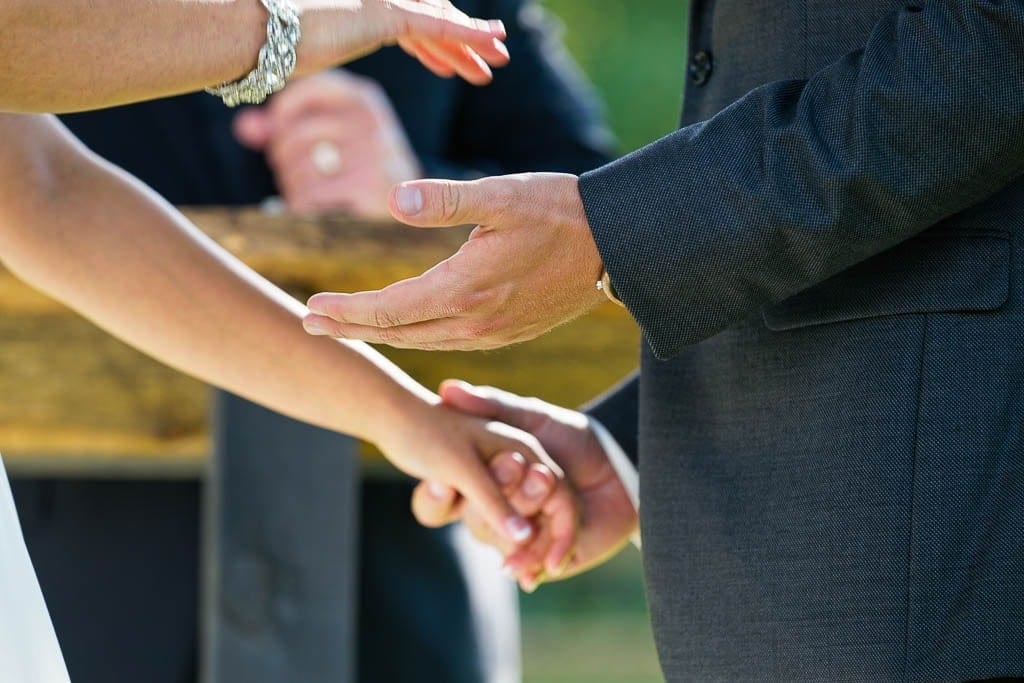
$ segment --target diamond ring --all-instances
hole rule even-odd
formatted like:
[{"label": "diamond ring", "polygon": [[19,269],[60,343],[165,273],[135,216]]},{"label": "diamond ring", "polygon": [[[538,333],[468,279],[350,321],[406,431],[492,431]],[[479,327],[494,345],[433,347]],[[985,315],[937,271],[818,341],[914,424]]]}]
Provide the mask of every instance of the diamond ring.
[{"label": "diamond ring", "polygon": [[325,176],[332,176],[337,174],[341,169],[342,163],[342,156],[339,148],[334,142],[323,140],[316,143],[311,150],[311,161],[318,172]]}]

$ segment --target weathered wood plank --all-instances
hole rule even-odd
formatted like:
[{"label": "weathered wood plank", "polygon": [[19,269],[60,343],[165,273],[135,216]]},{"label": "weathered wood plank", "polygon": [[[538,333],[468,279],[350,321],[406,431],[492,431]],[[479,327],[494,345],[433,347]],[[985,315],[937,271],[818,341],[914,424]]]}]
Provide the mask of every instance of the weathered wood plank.
[{"label": "weathered wood plank", "polygon": [[[190,476],[200,472],[210,447],[208,429],[209,394],[205,386],[153,362],[0,270],[0,447],[11,470],[23,472],[110,475]],[[465,238],[467,229],[422,231],[396,225],[359,222],[340,216],[309,219],[268,215],[252,210],[202,210],[187,211],[205,232],[277,284],[302,299],[318,291],[353,291],[377,288],[418,273],[455,251]],[[426,353],[380,349],[424,384],[432,387],[445,377],[461,377],[477,383],[489,383],[568,405],[578,404],[606,388],[635,365],[638,334],[628,314],[608,304],[588,316],[530,343],[499,351],[482,353]]]}]

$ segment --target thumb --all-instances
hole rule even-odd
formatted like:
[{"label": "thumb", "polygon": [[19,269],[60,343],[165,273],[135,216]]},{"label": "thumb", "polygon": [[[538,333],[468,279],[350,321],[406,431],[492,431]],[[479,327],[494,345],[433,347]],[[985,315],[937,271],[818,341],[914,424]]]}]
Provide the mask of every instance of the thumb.
[{"label": "thumb", "polygon": [[448,227],[484,223],[493,212],[487,190],[488,186],[480,181],[463,182],[447,180],[419,180],[403,183],[392,189],[389,199],[389,207],[392,214],[397,220],[415,227]]},{"label": "thumb", "polygon": [[516,396],[492,387],[480,387],[458,380],[445,380],[439,387],[439,394],[445,404],[463,413],[504,423],[530,432],[531,421],[530,416],[523,408],[516,404]]},{"label": "thumb", "polygon": [[420,524],[431,528],[444,526],[456,520],[460,510],[460,498],[455,490],[443,484],[433,481],[422,481],[415,487],[411,502],[411,508],[414,516]]},{"label": "thumb", "polygon": [[268,112],[262,108],[256,107],[247,107],[238,113],[232,124],[233,133],[238,141],[245,146],[257,150],[261,150],[267,145],[272,133],[272,126]]}]

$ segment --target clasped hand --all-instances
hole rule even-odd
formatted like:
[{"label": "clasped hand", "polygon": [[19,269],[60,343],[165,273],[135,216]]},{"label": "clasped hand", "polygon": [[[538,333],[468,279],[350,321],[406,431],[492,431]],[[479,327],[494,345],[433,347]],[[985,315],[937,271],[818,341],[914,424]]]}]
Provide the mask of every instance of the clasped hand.
[{"label": "clasped hand", "polygon": [[461,519],[479,540],[494,546],[505,556],[507,570],[518,579],[523,589],[531,591],[543,580],[569,577],[596,566],[618,552],[637,529],[638,515],[627,492],[583,414],[534,399],[527,399],[489,387],[476,387],[460,382],[448,381],[439,390],[445,406],[479,418],[498,421],[528,433],[537,439],[535,451],[554,458],[557,463],[552,470],[542,463],[528,464],[522,456],[505,453],[491,460],[490,469],[510,504],[521,515],[535,517],[536,531],[528,543],[518,543],[489,524],[485,508],[467,502],[451,488],[429,481],[420,484],[413,495],[413,511],[419,521],[428,526],[438,526]]}]

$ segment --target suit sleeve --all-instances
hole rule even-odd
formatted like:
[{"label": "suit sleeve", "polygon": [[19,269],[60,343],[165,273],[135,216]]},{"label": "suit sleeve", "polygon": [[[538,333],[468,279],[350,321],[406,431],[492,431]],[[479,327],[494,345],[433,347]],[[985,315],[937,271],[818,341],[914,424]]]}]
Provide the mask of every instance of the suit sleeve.
[{"label": "suit sleeve", "polygon": [[563,46],[555,23],[535,2],[519,0],[492,0],[480,9],[482,15],[503,19],[508,30],[507,46],[513,57],[508,66],[495,71],[493,83],[484,89],[461,83],[443,159],[422,159],[427,174],[442,177],[474,177],[530,171],[553,171],[579,173],[593,169],[607,162],[613,154],[613,137],[604,123],[602,107],[593,90]]},{"label": "suit sleeve", "polygon": [[655,354],[662,359],[867,258],[984,199],[1024,173],[1024,1],[1011,0],[931,0],[921,8],[907,8],[886,16],[873,30],[865,47],[826,67],[808,80],[770,83],[756,89],[706,121],[685,128],[633,154],[582,177],[580,188],[594,237],[618,293],[640,325]]},{"label": "suit sleeve", "polygon": [[638,373],[634,372],[613,388],[581,409],[589,416],[598,421],[615,440],[624,453],[635,466],[639,463],[638,438]]}]

